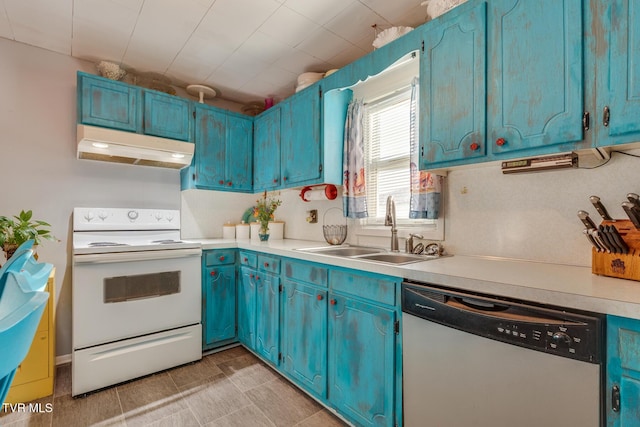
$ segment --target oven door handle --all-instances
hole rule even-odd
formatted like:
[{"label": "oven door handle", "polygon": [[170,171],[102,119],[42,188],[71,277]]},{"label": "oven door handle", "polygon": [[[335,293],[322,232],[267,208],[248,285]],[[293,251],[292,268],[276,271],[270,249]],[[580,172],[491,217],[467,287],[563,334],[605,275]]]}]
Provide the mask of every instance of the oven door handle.
[{"label": "oven door handle", "polygon": [[193,248],[189,249],[161,250],[155,250],[135,252],[118,252],[95,254],[82,254],[74,255],[74,262],[80,264],[97,264],[123,262],[130,262],[154,260],[193,257],[200,257],[202,252],[200,248]]}]

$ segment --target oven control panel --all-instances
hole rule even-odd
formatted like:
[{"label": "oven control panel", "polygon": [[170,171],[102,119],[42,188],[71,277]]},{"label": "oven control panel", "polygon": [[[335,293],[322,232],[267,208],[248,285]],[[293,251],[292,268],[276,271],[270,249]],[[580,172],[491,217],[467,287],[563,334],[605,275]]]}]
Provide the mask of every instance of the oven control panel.
[{"label": "oven control panel", "polygon": [[75,231],[118,230],[136,229],[139,230],[180,230],[180,210],[152,209],[122,208],[74,208],[73,222]]}]

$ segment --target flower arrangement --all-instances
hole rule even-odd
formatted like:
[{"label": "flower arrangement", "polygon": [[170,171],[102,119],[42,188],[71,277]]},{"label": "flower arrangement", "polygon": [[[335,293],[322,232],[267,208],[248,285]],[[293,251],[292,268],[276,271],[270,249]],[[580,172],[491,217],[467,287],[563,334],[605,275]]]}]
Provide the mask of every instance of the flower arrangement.
[{"label": "flower arrangement", "polygon": [[5,251],[8,260],[20,245],[28,240],[34,240],[34,245],[40,244],[42,240],[58,240],[51,233],[50,224],[44,221],[38,220],[32,220],[33,215],[31,210],[26,211],[21,210],[20,214],[12,217],[0,216],[0,249]]},{"label": "flower arrangement", "polygon": [[260,234],[267,235],[270,221],[274,219],[274,214],[278,206],[280,206],[282,202],[274,196],[269,196],[266,190],[264,191],[263,196],[255,202],[257,202],[253,215],[260,224]]}]

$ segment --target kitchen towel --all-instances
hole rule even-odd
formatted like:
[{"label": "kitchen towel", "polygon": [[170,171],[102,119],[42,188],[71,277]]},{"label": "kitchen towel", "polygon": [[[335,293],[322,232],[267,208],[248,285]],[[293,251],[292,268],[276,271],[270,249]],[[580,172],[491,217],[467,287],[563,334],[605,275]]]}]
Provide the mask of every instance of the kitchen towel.
[{"label": "kitchen towel", "polygon": [[417,107],[417,101],[418,79],[414,78],[412,85],[410,112],[410,178],[411,182],[410,207],[409,217],[412,219],[424,218],[429,219],[438,219],[440,204],[443,177],[419,170],[419,143],[416,137],[416,133],[418,124]]},{"label": "kitchen towel", "polygon": [[350,218],[363,218],[368,217],[366,195],[365,175],[364,144],[363,113],[364,105],[362,100],[352,100],[348,107],[344,135],[343,158],[343,208],[344,216]]}]

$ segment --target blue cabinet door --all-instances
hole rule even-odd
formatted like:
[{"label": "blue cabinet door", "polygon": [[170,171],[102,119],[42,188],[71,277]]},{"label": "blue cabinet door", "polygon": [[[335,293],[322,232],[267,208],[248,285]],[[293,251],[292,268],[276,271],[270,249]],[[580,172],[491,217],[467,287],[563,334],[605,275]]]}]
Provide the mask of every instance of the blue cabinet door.
[{"label": "blue cabinet door", "polygon": [[254,154],[253,158],[254,184],[254,191],[259,191],[275,189],[279,186],[281,181],[280,174],[280,137],[281,121],[280,106],[275,106],[255,118],[254,123]]},{"label": "blue cabinet door", "polygon": [[225,183],[226,147],[226,115],[221,111],[212,109],[205,106],[196,105],[195,109],[196,115],[195,144],[195,179],[196,187],[206,189],[212,189],[224,187]]},{"label": "blue cabinet door", "polygon": [[142,111],[140,105],[141,89],[119,82],[79,72],[77,76],[78,92],[78,122],[83,124],[92,125],[133,132],[140,132]]},{"label": "blue cabinet door", "polygon": [[421,169],[429,169],[443,162],[474,161],[486,155],[485,139],[486,131],[486,5],[484,1],[474,8],[444,21],[438,25],[429,27],[425,34],[423,54],[421,58],[420,75],[420,103],[422,112],[419,120],[421,148]]},{"label": "blue cabinet door", "polygon": [[225,166],[226,176],[226,186],[233,191],[252,191],[252,176],[253,164],[252,160],[253,150],[253,120],[248,117],[240,117],[233,115],[227,115],[226,126],[226,162]]},{"label": "blue cabinet door", "polygon": [[280,278],[271,274],[259,272],[256,284],[256,352],[268,361],[277,366],[279,363],[279,333],[280,327],[279,323],[280,313],[280,294],[279,290],[280,282]]},{"label": "blue cabinet door", "polygon": [[357,425],[366,426],[394,426],[396,421],[394,416],[395,400],[395,357],[396,339],[394,328],[396,317],[395,311],[339,295],[329,293],[329,358],[328,362],[329,382],[329,399],[337,408]]},{"label": "blue cabinet door", "polygon": [[238,314],[238,340],[250,349],[255,350],[256,346],[256,337],[255,333],[256,329],[256,272],[253,268],[241,267],[240,272],[240,280],[238,284],[237,306]]},{"label": "blue cabinet door", "polygon": [[[592,58],[597,68],[597,82],[598,100],[593,119],[599,131],[596,145],[603,146],[640,141],[640,30],[640,7],[640,2],[633,0],[599,0],[596,20],[601,19],[603,31],[603,39],[597,41],[599,46]],[[605,115],[605,108],[608,112],[608,121]]]},{"label": "blue cabinet door", "polygon": [[189,100],[158,92],[143,90],[144,106],[144,124],[143,131],[145,134],[177,140],[188,141],[192,140],[191,131],[191,125],[192,121],[191,110],[192,103]]},{"label": "blue cabinet door", "polygon": [[[607,383],[605,400],[606,404],[607,427],[634,427],[640,425],[640,320],[631,319],[614,316],[607,316]],[[617,409],[613,407],[615,400],[621,403]]]},{"label": "blue cabinet door", "polygon": [[488,122],[488,143],[494,155],[524,151],[529,149],[538,154],[573,150],[575,142],[583,139],[582,115],[584,111],[583,90],[583,55],[582,0],[544,0],[536,1],[514,0],[496,0],[489,3],[488,26],[488,79],[489,83]]},{"label": "blue cabinet door", "polygon": [[298,382],[307,390],[313,392],[318,398],[326,398],[327,382],[327,290],[322,288],[288,280],[284,282],[282,317],[282,357],[283,369],[287,374]]},{"label": "blue cabinet door", "polygon": [[203,310],[203,348],[207,349],[215,347],[217,343],[225,343],[234,339],[236,335],[236,270],[234,264],[225,266],[204,268],[202,282],[204,287]]},{"label": "blue cabinet door", "polygon": [[320,97],[320,86],[315,86],[304,90],[294,95],[281,103],[281,152],[282,186],[286,188],[307,184],[319,183],[322,176],[322,167],[321,160],[322,145],[320,129],[321,118]]}]

